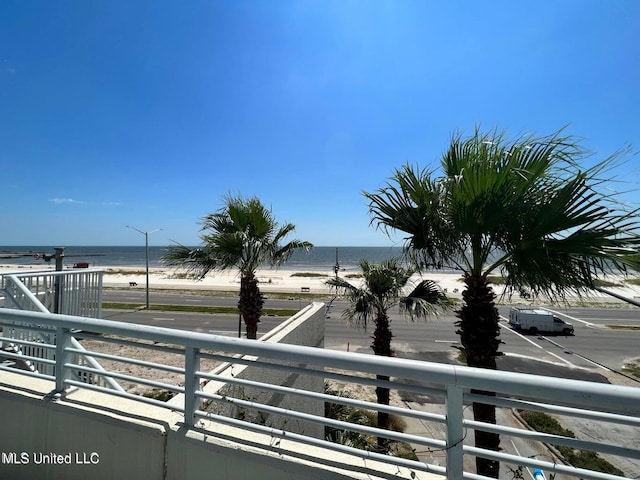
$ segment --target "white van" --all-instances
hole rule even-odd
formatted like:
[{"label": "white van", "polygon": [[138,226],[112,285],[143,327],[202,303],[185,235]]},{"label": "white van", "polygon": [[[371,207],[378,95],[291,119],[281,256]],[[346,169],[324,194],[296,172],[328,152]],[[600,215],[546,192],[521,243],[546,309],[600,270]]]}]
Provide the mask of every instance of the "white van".
[{"label": "white van", "polygon": [[574,328],[572,324],[564,321],[546,310],[539,308],[522,308],[512,307],[509,314],[509,323],[516,331],[525,331],[534,334],[541,332],[563,333],[569,335],[574,334]]}]

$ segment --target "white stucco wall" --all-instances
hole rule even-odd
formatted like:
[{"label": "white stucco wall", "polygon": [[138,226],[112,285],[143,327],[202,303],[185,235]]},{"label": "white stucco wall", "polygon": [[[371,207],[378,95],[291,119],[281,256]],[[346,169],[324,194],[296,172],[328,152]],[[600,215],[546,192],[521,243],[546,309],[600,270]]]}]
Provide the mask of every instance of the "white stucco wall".
[{"label": "white stucco wall", "polygon": [[[43,398],[54,389],[54,383],[0,371],[0,423],[2,430],[0,437],[0,478],[16,480],[47,479],[90,479],[95,480],[122,478],[163,478],[167,431],[166,410],[147,406],[138,402],[124,402],[111,396],[89,392],[82,392],[75,401],[51,401]],[[94,404],[102,405],[105,409],[93,409]],[[17,385],[21,387],[14,389],[5,385]]]},{"label": "white stucco wall", "polygon": [[[312,303],[261,338],[262,342],[310,346],[322,348],[324,344],[325,307],[323,303]],[[229,384],[219,381],[211,381],[202,389],[208,393],[218,393],[230,397],[256,402],[320,416],[324,415],[324,402],[291,395],[285,395],[248,387]],[[275,370],[258,366],[225,363],[217,367],[213,372],[218,375],[279,385],[320,393],[324,391],[324,378],[320,376],[299,375],[297,373]],[[245,420],[292,432],[324,439],[324,426],[316,423],[294,420],[236,407],[228,404],[212,403],[203,409],[213,413]],[[183,398],[180,394],[169,402],[178,405],[182,404]],[[307,366],[289,363],[289,366]],[[256,357],[244,357],[255,361]]]}]

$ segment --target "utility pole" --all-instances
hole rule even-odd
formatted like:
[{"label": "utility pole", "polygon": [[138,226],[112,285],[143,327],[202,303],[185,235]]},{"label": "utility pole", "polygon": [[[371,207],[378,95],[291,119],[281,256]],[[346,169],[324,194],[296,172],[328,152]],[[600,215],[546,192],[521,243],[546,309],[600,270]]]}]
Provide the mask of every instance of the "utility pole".
[{"label": "utility pole", "polygon": [[146,309],[149,309],[150,305],[149,298],[149,244],[148,237],[152,234],[163,229],[159,228],[149,232],[140,230],[137,228],[130,226],[125,227],[132,229],[144,235],[145,237],[145,242],[146,264]]}]

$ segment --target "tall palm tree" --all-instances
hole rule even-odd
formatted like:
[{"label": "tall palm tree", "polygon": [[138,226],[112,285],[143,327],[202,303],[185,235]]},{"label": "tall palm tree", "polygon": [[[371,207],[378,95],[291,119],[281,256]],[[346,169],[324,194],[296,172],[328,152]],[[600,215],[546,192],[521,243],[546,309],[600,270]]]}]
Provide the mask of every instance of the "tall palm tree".
[{"label": "tall palm tree", "polygon": [[309,249],[314,246],[307,241],[293,240],[283,244],[284,239],[295,230],[295,225],[288,223],[281,226],[277,223],[271,210],[264,207],[257,197],[245,198],[239,195],[224,197],[224,206],[218,211],[204,217],[201,231],[205,232],[201,237],[204,245],[194,249],[181,245],[172,246],[162,259],[166,265],[184,267],[201,279],[213,270],[239,269],[240,277],[240,289],[238,307],[245,323],[247,339],[256,339],[258,323],[262,313],[263,300],[258,285],[256,270],[263,265],[279,266],[286,262],[296,249]]},{"label": "tall palm tree", "polygon": [[[587,293],[594,285],[595,279],[602,274],[640,269],[639,211],[625,208],[617,194],[604,190],[605,176],[617,162],[617,154],[589,168],[581,168],[585,155],[573,138],[561,136],[561,131],[541,138],[529,136],[513,141],[494,131],[484,135],[476,128],[475,135],[465,139],[456,134],[441,162],[441,169],[418,169],[407,165],[397,170],[386,186],[373,193],[363,193],[368,200],[372,222],[389,233],[394,230],[406,233],[406,247],[424,262],[453,266],[461,270],[464,280],[463,305],[457,312],[461,348],[469,366],[495,369],[499,345],[499,316],[494,302],[496,297],[488,277],[491,272],[501,272],[506,278],[507,292],[527,289],[535,295],[543,294],[560,300],[569,292]],[[495,406],[475,402],[473,408],[475,420],[495,424]],[[499,435],[475,430],[476,446],[492,450],[499,450]],[[476,465],[478,474],[498,478],[499,462],[477,457]],[[492,392],[474,392],[492,396]]]},{"label": "tall palm tree", "polygon": [[[379,264],[371,264],[366,260],[361,260],[359,264],[363,275],[363,286],[355,286],[343,278],[337,277],[325,282],[347,296],[350,302],[343,315],[347,320],[365,328],[372,321],[375,327],[372,337],[373,341],[371,345],[375,355],[390,356],[394,355],[391,345],[392,336],[388,311],[397,305],[402,313],[408,314],[411,319],[421,319],[435,312],[437,307],[447,305],[447,298],[435,282],[425,279],[414,285],[410,279],[416,271],[412,268],[402,266],[397,258],[391,258]],[[388,388],[377,386],[376,391],[377,403],[389,406],[390,393]],[[378,412],[378,428],[389,429],[389,415],[385,412]],[[377,447],[380,451],[387,452],[389,447],[388,439],[378,436]],[[377,375],[378,380],[389,381],[389,376]],[[412,290],[405,295],[405,291],[414,286]]]}]

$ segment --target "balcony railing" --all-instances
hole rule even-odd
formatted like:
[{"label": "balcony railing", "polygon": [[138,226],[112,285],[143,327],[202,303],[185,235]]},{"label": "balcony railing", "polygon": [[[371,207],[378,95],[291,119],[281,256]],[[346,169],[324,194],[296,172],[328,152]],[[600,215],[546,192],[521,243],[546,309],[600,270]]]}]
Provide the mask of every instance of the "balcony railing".
[{"label": "balcony railing", "polygon": [[49,270],[20,273],[9,273],[0,275],[0,291],[4,294],[4,307],[24,310],[41,311],[41,305],[49,312],[96,318],[101,318],[103,271],[98,269],[83,269],[79,270],[53,271]]},{"label": "balcony railing", "polygon": [[[26,273],[9,273],[0,275],[0,289],[4,308],[39,312],[47,314],[51,312],[59,312],[98,318],[102,311],[102,270],[64,271],[47,271],[30,271]],[[44,345],[56,345],[56,331],[45,325],[18,321],[2,324],[3,336],[11,340],[2,345],[1,357],[12,359],[18,368],[50,376],[55,376],[55,352]],[[96,383],[106,388],[122,390],[119,384],[110,377],[89,375],[78,370],[73,373],[76,379],[88,383]],[[75,354],[75,361],[84,366],[99,370],[103,370],[100,364],[91,356]],[[67,339],[73,348],[82,352],[83,348],[73,336]]]},{"label": "balcony railing", "polygon": [[[465,419],[463,414],[469,403],[478,402],[495,405],[500,409],[527,410],[581,418],[602,423],[602,431],[620,427],[640,428],[640,389],[620,386],[472,368],[281,344],[274,344],[170,329],[36,312],[0,309],[0,324],[9,325],[22,322],[55,330],[56,344],[44,343],[39,346],[55,352],[55,375],[24,371],[24,375],[55,381],[55,392],[62,395],[70,388],[95,390],[180,412],[187,426],[194,426],[202,419],[313,445],[328,448],[366,459],[375,459],[416,471],[443,474],[450,479],[485,478],[465,470],[465,458],[477,456],[497,460],[513,468],[540,468],[547,474],[597,480],[626,478],[574,467],[561,462],[485,450],[469,444],[470,431],[478,429],[498,433],[503,440],[518,439],[598,452],[605,455],[640,460],[640,446],[636,444],[607,442],[534,432],[524,427],[488,424]],[[333,380],[369,388],[382,387],[432,398],[444,398],[444,415],[396,406],[383,406],[356,398],[341,397],[267,381],[268,374],[257,380],[205,371],[200,365],[204,360],[230,363],[237,368],[242,365],[314,379]],[[436,465],[339,444],[289,429],[288,425],[303,423],[319,425],[373,437],[383,436],[395,441],[444,452],[446,465]],[[444,433],[442,438],[429,438],[326,418],[322,413],[325,403],[341,404],[361,409],[375,410],[439,425]],[[81,339],[162,351],[182,358],[180,367],[97,351],[81,351],[71,344],[72,332]],[[125,391],[117,391],[77,380],[72,373],[78,371],[123,382],[148,386],[178,394],[172,401],[166,402]],[[177,382],[161,382],[125,373],[131,365],[170,372],[178,376]],[[314,403],[319,408],[302,410],[292,407],[284,408],[262,399],[261,391],[297,399],[302,403]],[[73,356],[91,356],[122,366],[101,370],[80,364]],[[469,394],[471,389],[496,392],[496,397]],[[239,388],[210,388],[218,383]],[[376,375],[389,376],[390,381],[377,380]]]}]

